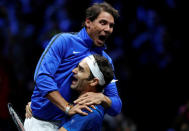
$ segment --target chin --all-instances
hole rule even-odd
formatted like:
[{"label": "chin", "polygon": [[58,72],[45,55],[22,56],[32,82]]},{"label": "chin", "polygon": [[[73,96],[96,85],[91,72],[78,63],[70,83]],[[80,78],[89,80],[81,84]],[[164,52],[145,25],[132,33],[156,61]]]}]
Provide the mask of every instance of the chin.
[{"label": "chin", "polygon": [[100,47],[105,45],[103,44],[105,43],[103,43],[99,44]]},{"label": "chin", "polygon": [[95,43],[96,46],[99,47],[103,46],[105,44],[103,43]]},{"label": "chin", "polygon": [[70,87],[71,89],[75,89],[76,87],[72,85]]}]

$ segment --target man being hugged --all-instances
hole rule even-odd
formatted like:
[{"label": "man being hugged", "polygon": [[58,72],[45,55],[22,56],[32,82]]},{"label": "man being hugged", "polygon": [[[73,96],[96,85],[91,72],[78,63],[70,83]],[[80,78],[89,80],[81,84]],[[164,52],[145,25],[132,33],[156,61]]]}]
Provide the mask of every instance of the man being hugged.
[{"label": "man being hugged", "polygon": [[[84,27],[76,34],[66,33],[62,33],[55,35],[49,43],[42,55],[37,65],[34,76],[35,87],[31,99],[31,107],[33,119],[52,124],[52,128],[57,128],[56,124],[60,125],[60,122],[66,122],[66,116],[70,116],[78,113],[82,115],[86,115],[88,114],[81,109],[91,110],[88,106],[92,105],[96,105],[100,104],[106,109],[105,111],[110,115],[116,115],[121,112],[122,103],[117,91],[116,83],[112,82],[105,87],[103,93],[92,92],[88,92],[81,95],[74,103],[81,105],[77,109],[71,108],[70,103],[74,102],[73,101],[73,95],[71,90],[70,85],[73,84],[72,79],[73,74],[72,71],[79,63],[82,59],[93,54],[98,54],[107,58],[112,65],[113,66],[111,58],[104,52],[105,46],[105,40],[112,34],[115,21],[114,21],[119,15],[117,10],[116,10],[109,4],[104,2],[93,5],[86,10],[86,18],[84,23]],[[42,123],[40,131],[46,131],[51,125],[46,126]],[[29,119],[25,119],[30,123],[32,121]],[[36,127],[35,131],[39,129]]]}]

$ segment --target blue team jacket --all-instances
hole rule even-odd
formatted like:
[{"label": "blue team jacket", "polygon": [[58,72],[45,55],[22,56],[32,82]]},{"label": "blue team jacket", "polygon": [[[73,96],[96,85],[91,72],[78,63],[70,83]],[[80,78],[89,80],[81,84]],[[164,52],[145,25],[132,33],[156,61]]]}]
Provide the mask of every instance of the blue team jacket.
[{"label": "blue team jacket", "polygon": [[[62,120],[65,115],[64,112],[54,105],[45,97],[49,92],[58,90],[63,97],[69,102],[71,102],[71,91],[70,87],[71,83],[71,76],[73,75],[72,71],[78,64],[82,59],[89,55],[96,53],[106,57],[112,65],[112,60],[104,51],[105,47],[95,47],[92,40],[87,33],[85,27],[81,31],[76,34],[66,33],[59,34],[53,37],[44,51],[37,65],[34,76],[35,86],[31,99],[32,104],[31,105],[33,116],[34,116],[43,120]],[[110,98],[112,102],[111,107],[107,111],[108,114],[113,115],[120,113],[122,105],[122,103],[117,91],[116,83],[114,82],[108,85],[104,90],[104,94]]]},{"label": "blue team jacket", "polygon": [[85,116],[78,114],[73,115],[72,117],[67,119],[61,126],[62,127],[63,127],[69,131],[101,131],[103,121],[104,117],[104,111],[103,113],[104,108],[102,106],[98,105],[97,107],[96,105],[96,109],[92,109],[92,108],[90,109],[94,111],[93,112],[85,111],[89,114],[86,116]]}]

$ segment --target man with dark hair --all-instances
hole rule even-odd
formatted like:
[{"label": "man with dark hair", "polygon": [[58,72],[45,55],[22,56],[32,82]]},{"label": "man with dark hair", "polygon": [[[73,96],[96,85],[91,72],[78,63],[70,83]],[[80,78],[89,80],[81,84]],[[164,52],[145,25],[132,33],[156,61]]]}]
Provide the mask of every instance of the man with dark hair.
[{"label": "man with dark hair", "polygon": [[[95,4],[88,8],[86,12],[85,27],[82,28],[81,31],[76,34],[66,33],[61,33],[53,37],[46,48],[40,59],[36,68],[34,76],[35,88],[33,94],[31,98],[31,104],[32,114],[35,119],[54,122],[65,121],[65,116],[69,115],[70,116],[78,113],[82,115],[87,115],[87,113],[82,111],[83,108],[92,111],[88,106],[100,104],[104,107],[109,115],[116,115],[121,112],[122,103],[117,91],[115,80],[106,86],[103,93],[99,93],[89,92],[83,94],[73,103],[83,105],[79,107],[72,112],[69,112],[72,108],[69,103],[73,102],[72,96],[73,98],[72,92],[70,88],[72,75],[72,71],[78,64],[82,59],[92,54],[98,54],[106,57],[113,66],[111,58],[104,52],[105,46],[105,40],[112,34],[115,21],[114,20],[118,17],[118,13],[112,6],[107,3],[98,3],[100,4]],[[30,119],[25,119],[28,121]]]},{"label": "man with dark hair", "polygon": [[[87,92],[102,92],[103,88],[110,83],[114,76],[112,67],[106,58],[103,57],[99,55],[90,55],[82,60],[79,64],[73,71],[74,74],[73,77],[71,88],[76,91],[80,93],[78,94],[81,95]],[[65,123],[64,121],[61,129],[60,127],[60,131],[67,131],[65,130],[72,131],[76,131],[74,130],[80,131],[84,131],[82,130],[89,131],[97,131],[101,129],[104,114],[104,110],[102,106],[97,104],[96,109],[94,109],[90,108],[94,111],[92,112],[88,112],[88,115],[84,116],[82,116],[78,114],[76,114],[70,118],[69,117]],[[76,108],[81,105],[75,105],[70,109],[70,113],[74,108]]]},{"label": "man with dark hair", "polygon": [[[117,10],[112,7],[112,6],[105,2],[100,4],[99,3],[95,3],[94,5],[90,7],[86,10],[86,14],[85,15],[86,19],[89,19],[90,21],[94,21],[102,11],[104,12],[108,12],[110,14],[114,17],[114,20],[117,20],[119,16],[119,14]],[[85,22],[83,24],[85,27]]]}]

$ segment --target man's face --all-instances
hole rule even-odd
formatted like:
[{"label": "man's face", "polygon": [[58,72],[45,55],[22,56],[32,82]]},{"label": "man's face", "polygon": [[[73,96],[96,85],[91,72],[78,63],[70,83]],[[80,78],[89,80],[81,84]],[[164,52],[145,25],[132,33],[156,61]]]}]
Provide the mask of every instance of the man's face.
[{"label": "man's face", "polygon": [[88,65],[85,60],[84,58],[79,64],[78,67],[77,67],[73,70],[71,71],[74,73],[72,82],[71,87],[73,89],[81,92],[86,90],[89,85],[89,81],[88,78],[90,74],[90,70]]},{"label": "man's face", "polygon": [[105,42],[106,39],[112,34],[114,25],[114,19],[112,15],[110,13],[102,11],[94,21],[90,21],[89,19],[86,19],[85,23],[87,31],[89,35],[93,40],[95,45],[98,46],[103,46]]}]

